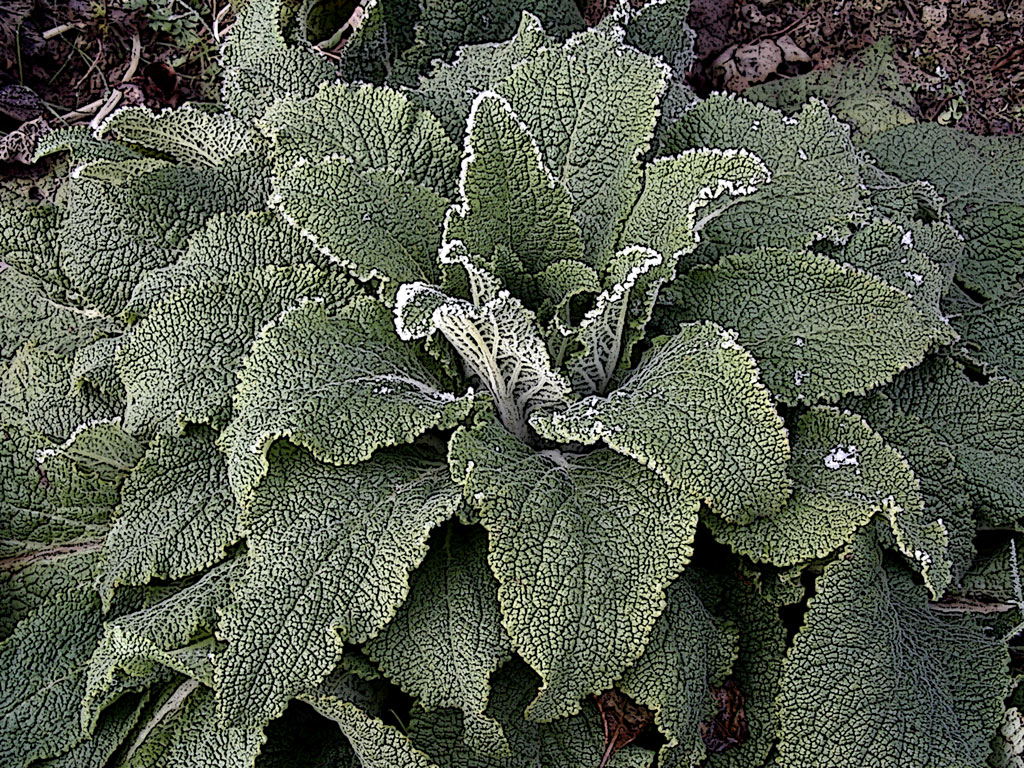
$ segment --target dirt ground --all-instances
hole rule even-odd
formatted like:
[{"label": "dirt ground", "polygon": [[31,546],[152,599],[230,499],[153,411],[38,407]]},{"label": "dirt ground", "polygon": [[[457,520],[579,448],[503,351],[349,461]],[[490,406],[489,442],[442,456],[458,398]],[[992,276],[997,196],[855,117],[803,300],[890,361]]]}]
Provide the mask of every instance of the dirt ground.
[{"label": "dirt ground", "polygon": [[[849,57],[885,36],[891,36],[903,78],[913,91],[924,117],[982,134],[1024,133],[1024,0],[693,0],[690,21],[697,33],[697,60],[690,79],[699,94],[722,88],[739,92],[755,83],[799,74]],[[6,169],[25,162],[38,135],[55,125],[96,121],[116,107],[135,103],[160,108],[191,100],[216,99],[216,47],[233,18],[229,0],[5,0],[0,3],[0,160]],[[615,0],[578,0],[590,23],[599,20]],[[324,0],[349,7],[353,0]]]}]

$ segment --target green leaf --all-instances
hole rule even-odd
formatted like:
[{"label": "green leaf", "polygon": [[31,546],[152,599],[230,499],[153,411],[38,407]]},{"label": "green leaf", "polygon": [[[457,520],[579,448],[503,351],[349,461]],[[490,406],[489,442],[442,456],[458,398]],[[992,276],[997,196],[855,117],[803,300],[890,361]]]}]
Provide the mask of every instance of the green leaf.
[{"label": "green leaf", "polygon": [[244,560],[234,560],[214,568],[195,583],[142,610],[121,616],[105,624],[103,636],[89,663],[85,693],[82,702],[82,719],[86,727],[92,728],[109,699],[120,694],[133,678],[149,679],[160,665],[183,672],[173,652],[189,646],[197,635],[211,636],[217,621],[217,611],[232,601],[228,580],[240,573]]},{"label": "green leaf", "polygon": [[286,171],[301,159],[314,164],[327,156],[338,155],[350,161],[357,171],[389,171],[408,181],[428,188],[447,199],[453,195],[459,155],[456,145],[446,136],[437,116],[420,109],[404,94],[389,88],[324,82],[311,98],[301,101],[279,101],[270,107],[259,124],[274,138],[275,160],[279,172]]},{"label": "green leaf", "polygon": [[964,355],[981,363],[985,372],[1010,378],[1024,383],[1024,362],[1020,353],[1024,346],[1024,286],[1009,290],[999,298],[978,303],[968,298],[956,305],[949,308],[951,324],[961,337],[957,349]]},{"label": "green leaf", "polygon": [[[758,562],[789,566],[826,556],[852,539],[856,531],[879,512],[920,517],[924,508],[917,480],[904,458],[892,448],[860,417],[849,413],[818,406],[807,411],[797,423],[788,473],[793,484],[793,494],[779,512],[740,526],[709,515],[705,521],[717,539]],[[944,550],[930,555],[933,560],[946,556]]]},{"label": "green leaf", "polygon": [[851,766],[925,765],[945,768],[983,764],[989,753],[989,743],[1003,713],[1003,698],[1008,689],[1007,652],[1001,644],[984,636],[971,618],[940,619],[928,609],[926,595],[903,570],[883,562],[882,553],[869,535],[858,537],[844,556],[827,566],[785,663],[779,704],[781,724],[780,768],[826,764],[840,768]]},{"label": "green leaf", "polygon": [[87,163],[97,160],[121,161],[128,160],[136,160],[142,157],[140,153],[124,145],[111,141],[104,141],[98,138],[93,130],[85,125],[61,127],[42,135],[37,143],[33,163],[45,157],[60,152],[69,152],[71,161],[78,164]]},{"label": "green leaf", "polygon": [[895,59],[892,38],[886,37],[851,58],[826,69],[816,69],[806,74],[753,86],[744,92],[745,97],[791,114],[797,112],[812,98],[822,99],[841,122],[852,124],[854,138],[867,137],[896,126],[912,124],[920,111],[909,88],[903,84]]},{"label": "green leaf", "polygon": [[305,302],[260,333],[240,373],[235,400],[235,418],[221,435],[220,446],[227,453],[229,479],[237,498],[244,504],[267,471],[266,451],[274,440],[284,436],[311,451],[320,460],[341,464],[356,463],[367,459],[378,448],[409,442],[430,429],[450,429],[468,415],[473,403],[472,395],[457,397],[431,368],[421,361],[412,345],[404,344],[395,336],[392,316],[383,305],[368,298],[358,298],[330,318],[319,302]]},{"label": "green leaf", "polygon": [[1008,379],[994,378],[986,384],[974,383],[968,379],[960,365],[949,359],[940,357],[902,375],[885,390],[902,411],[917,417],[938,434],[941,443],[952,452],[960,469],[966,474],[968,492],[975,507],[990,524],[1003,525],[1024,517],[1024,491],[1018,479],[1024,475],[1024,456],[1019,449],[1021,441],[1021,426],[1024,422],[1024,386]]},{"label": "green leaf", "polygon": [[135,287],[125,313],[133,318],[144,316],[159,302],[188,288],[204,283],[223,280],[240,273],[250,275],[270,266],[314,265],[325,270],[330,269],[328,260],[307,238],[277,215],[268,211],[215,215],[189,239],[186,251],[175,264],[145,273]]},{"label": "green leaf", "polygon": [[71,373],[71,385],[73,393],[81,394],[91,387],[98,391],[107,398],[116,402],[124,402],[126,398],[125,389],[116,368],[116,355],[121,340],[120,336],[98,338],[75,350]]},{"label": "green leaf", "polygon": [[12,190],[0,187],[0,251],[3,255],[3,263],[25,274],[52,285],[64,285],[66,281],[60,272],[57,254],[58,244],[57,231],[63,212],[61,208],[51,203],[33,201]]},{"label": "green leaf", "polygon": [[891,380],[899,372],[920,363],[932,346],[950,341],[956,336],[944,320],[916,308],[910,298],[877,278],[817,254],[779,249],[760,249],[751,253],[726,257],[716,267],[697,267],[670,287],[669,293],[682,322],[707,319],[738,331],[738,339],[759,362],[766,386],[785,403],[833,402],[846,393],[860,393]]},{"label": "green leaf", "polygon": [[142,460],[123,485],[121,502],[113,525],[103,547],[105,566],[99,587],[105,603],[118,585],[145,585],[155,578],[174,580],[200,572],[224,557],[227,548],[238,540],[238,508],[228,483],[226,460],[216,447],[214,434],[207,429],[183,436],[160,436],[149,448]]},{"label": "green leaf", "polygon": [[42,605],[60,600],[64,594],[73,591],[90,591],[99,569],[99,542],[93,542],[86,545],[59,547],[47,550],[33,552],[25,556],[0,560],[0,639],[10,636],[18,623]]},{"label": "green leaf", "polygon": [[699,725],[718,713],[711,688],[721,686],[731,669],[736,653],[737,633],[708,612],[695,588],[696,576],[690,571],[668,589],[666,611],[659,617],[646,650],[625,674],[617,686],[625,693],[654,712],[659,728],[668,740],[659,753],[659,766],[666,768],[697,765],[704,759],[706,750]]},{"label": "green leaf", "polygon": [[13,634],[0,644],[0,761],[4,765],[21,768],[35,760],[59,755],[86,737],[79,724],[79,703],[84,692],[86,666],[99,638],[103,623],[98,598],[92,590],[79,588],[67,591],[56,600],[43,604],[18,624]]},{"label": "green leaf", "polygon": [[253,151],[256,147],[254,136],[247,123],[228,112],[215,112],[190,103],[180,107],[156,113],[144,106],[125,107],[112,114],[97,130],[98,138],[111,134],[119,141],[168,156],[177,162],[197,168],[219,166],[231,158]]},{"label": "green leaf", "polygon": [[[761,185],[770,182],[771,174],[759,160],[743,150],[725,150],[700,148],[686,151],[676,156],[659,158],[646,167],[643,190],[629,215],[619,239],[621,246],[634,245],[647,246],[661,253],[666,262],[692,251],[699,241],[699,230],[723,208],[715,205],[716,198],[754,194]],[[711,208],[707,216],[699,220],[697,215],[706,208]]]},{"label": "green leaf", "polygon": [[335,667],[344,641],[360,643],[374,636],[388,623],[407,594],[409,574],[426,555],[426,541],[431,527],[451,517],[461,503],[459,491],[452,483],[445,466],[426,461],[407,447],[383,453],[354,466],[339,467],[318,462],[303,451],[281,441],[270,454],[270,473],[257,490],[245,517],[249,555],[245,570],[233,588],[237,601],[224,610],[220,630],[229,646],[216,662],[215,679],[222,715],[232,725],[258,726],[282,712],[288,699],[313,688]]},{"label": "green leaf", "polygon": [[[585,701],[579,714],[549,723],[538,723],[523,719],[522,711],[536,695],[538,682],[536,675],[520,660],[512,660],[494,676],[493,690],[487,714],[498,721],[507,735],[511,750],[510,757],[490,757],[478,754],[462,743],[463,715],[455,709],[427,711],[419,707],[413,707],[409,727],[411,741],[442,768],[520,768],[524,766],[544,766],[548,768],[575,768],[600,765],[605,748],[600,717],[591,699]],[[611,757],[606,764],[607,768],[648,768],[654,753],[629,746]]]},{"label": "green leaf", "polygon": [[392,768],[399,765],[410,768],[438,768],[424,753],[414,747],[407,736],[392,726],[387,726],[378,718],[368,715],[352,703],[328,696],[310,697],[311,702],[321,714],[335,721],[348,739],[363,768]]},{"label": "green leaf", "polygon": [[677,154],[694,146],[744,150],[758,157],[770,171],[772,181],[753,194],[743,197],[704,228],[704,244],[698,253],[700,261],[710,262],[723,255],[759,246],[805,247],[818,238],[846,239],[850,224],[867,216],[867,209],[860,188],[860,162],[851,143],[848,126],[838,123],[822,102],[814,100],[793,117],[733,96],[713,95],[686,112],[666,133],[661,154]]},{"label": "green leaf", "polygon": [[56,444],[43,438],[33,436],[31,430],[5,426],[0,433],[0,557],[12,557],[44,552],[54,546],[85,545],[97,549],[107,529],[107,524],[120,498],[117,487],[93,475],[86,475],[74,463],[63,457],[56,457],[44,466],[37,461],[38,452],[58,448]]},{"label": "green leaf", "polygon": [[543,437],[564,442],[580,442],[588,446],[602,440],[614,450],[634,458],[658,473],[672,486],[700,498],[725,519],[742,522],[778,511],[790,491],[785,471],[789,450],[786,432],[765,388],[760,384],[758,370],[751,356],[736,343],[735,334],[709,323],[686,325],[676,337],[658,339],[628,380],[606,398],[586,397],[562,413],[534,417],[530,423]]},{"label": "green leaf", "polygon": [[247,153],[233,157],[217,167],[194,168],[150,161],[141,166],[103,161],[77,168],[63,189],[67,197],[67,213],[60,230],[60,266],[83,297],[107,314],[117,314],[128,302],[135,286],[145,271],[164,267],[176,260],[188,237],[203,226],[208,218],[218,212],[264,209],[270,191],[262,153]]},{"label": "green leaf", "polygon": [[395,323],[399,336],[406,340],[427,338],[439,330],[460,355],[469,372],[480,380],[493,397],[498,414],[507,429],[521,438],[528,436],[527,420],[532,413],[565,405],[569,394],[569,384],[562,375],[554,370],[543,339],[539,335],[535,314],[506,291],[499,291],[496,279],[463,254],[453,253],[449,258],[462,264],[470,275],[472,302],[450,297],[437,288],[420,282],[403,285],[398,292]]},{"label": "green leaf", "polygon": [[33,764],[34,768],[105,768],[113,755],[136,726],[148,700],[148,693],[137,696],[124,696],[105,710],[91,736],[57,757],[38,763]]},{"label": "green leaf", "polygon": [[413,45],[415,32],[414,26],[421,12],[420,3],[416,0],[392,0],[385,2],[378,0],[367,0],[361,3],[363,16],[340,52],[339,77],[346,82],[363,82],[381,85],[388,79],[398,57]]},{"label": "green leaf", "polygon": [[399,58],[391,79],[406,85],[415,85],[418,74],[422,74],[434,60],[451,61],[458,50],[464,46],[508,39],[514,34],[524,11],[536,16],[551,34],[561,39],[583,28],[582,18],[574,2],[570,0],[498,0],[484,4],[468,0],[431,0],[421,4],[421,14],[416,25],[415,44]]},{"label": "green leaf", "polygon": [[129,333],[119,349],[117,368],[126,388],[125,428],[134,433],[180,433],[188,423],[223,423],[230,411],[230,397],[247,349],[263,327],[301,300],[317,298],[333,307],[344,304],[356,293],[349,278],[308,265],[289,267],[266,266],[254,272],[238,272],[222,280],[194,284],[161,300]]},{"label": "green leaf", "polygon": [[302,98],[312,96],[320,83],[334,79],[335,70],[328,59],[317,54],[306,40],[286,39],[281,23],[284,0],[249,0],[239,14],[221,51],[223,73],[222,99],[234,114],[244,120],[259,118],[272,103],[287,98]]},{"label": "green leaf", "polygon": [[957,276],[964,284],[989,298],[997,298],[1014,289],[1018,278],[1024,271],[1024,261],[1017,256],[1024,245],[1024,143],[1020,137],[974,136],[959,129],[930,123],[897,127],[869,138],[862,144],[885,170],[907,181],[926,178],[946,199],[945,209],[964,238],[966,253],[957,268]]},{"label": "green leaf", "polygon": [[160,766],[217,766],[221,768],[248,768],[253,764],[265,739],[262,726],[243,728],[225,728],[219,725],[215,716],[216,705],[214,692],[193,680],[188,680],[179,685],[167,698],[136,737],[121,763],[126,768],[156,768]]},{"label": "green leaf", "polygon": [[409,596],[392,621],[366,645],[366,651],[382,672],[427,708],[455,707],[463,711],[466,722],[465,741],[478,752],[499,753],[508,749],[499,724],[485,716],[492,672],[511,657],[512,646],[502,626],[496,584],[487,566],[487,538],[479,528],[448,528],[442,546],[434,548],[411,579]]},{"label": "green leaf", "polygon": [[587,263],[600,269],[614,254],[618,233],[641,189],[642,166],[640,158],[649,148],[657,112],[657,103],[667,74],[662,64],[599,33],[591,32],[572,37],[564,47],[544,49],[515,68],[508,80],[496,90],[507,99],[536,140],[557,183],[564,184],[573,205],[573,217],[581,228]]},{"label": "green leaf", "polygon": [[[462,241],[470,252],[494,263],[495,248],[506,247],[520,260],[522,271],[536,275],[560,260],[583,260],[584,252],[579,226],[571,217],[572,208],[568,193],[544,165],[539,147],[506,100],[493,92],[485,91],[476,97],[471,107],[459,185],[460,201],[449,211],[445,224],[445,241]],[[494,270],[497,277],[505,284],[509,282],[501,271]]]},{"label": "green leaf", "polygon": [[271,203],[333,262],[340,264],[362,281],[376,279],[385,284],[385,291],[389,298],[400,283],[421,279],[431,281],[437,278],[436,254],[441,242],[441,227],[446,201],[431,190],[403,177],[399,172],[390,170],[360,170],[352,161],[340,156],[329,156],[316,163],[298,162],[275,179],[275,191]]},{"label": "green leaf", "polygon": [[610,687],[644,649],[665,599],[665,590],[691,558],[698,502],[669,488],[660,478],[630,459],[603,449],[575,460],[557,451],[537,453],[494,423],[457,431],[448,452],[453,476],[480,511],[481,524],[489,531],[489,563],[500,584],[498,594],[504,622],[517,652],[542,675],[544,687],[526,711],[531,720],[548,721],[579,712],[580,699]]},{"label": "green leaf", "polygon": [[505,42],[488,42],[460,47],[453,62],[434,61],[430,74],[421,77],[416,88],[408,92],[409,99],[429,110],[440,119],[450,137],[457,141],[463,138],[472,103],[479,93],[495,89],[511,75],[514,66],[533,57],[550,42],[538,18],[527,11],[523,11],[514,35]]},{"label": "green leaf", "polygon": [[[853,406],[889,444],[906,458],[919,482],[924,504],[924,516],[916,526],[903,515],[894,516],[890,522],[895,529],[911,524],[910,530],[894,530],[897,538],[914,536],[913,528],[924,527],[916,536],[927,535],[929,529],[941,529],[948,539],[949,575],[937,581],[936,574],[925,580],[934,593],[942,593],[942,584],[958,584],[975,558],[975,523],[964,473],[957,465],[955,457],[936,432],[918,417],[902,412],[884,394],[876,393],[866,399],[855,401]],[[929,547],[920,545],[900,546],[913,561],[913,552],[917,550],[932,551]],[[941,560],[932,565],[942,568]]]}]

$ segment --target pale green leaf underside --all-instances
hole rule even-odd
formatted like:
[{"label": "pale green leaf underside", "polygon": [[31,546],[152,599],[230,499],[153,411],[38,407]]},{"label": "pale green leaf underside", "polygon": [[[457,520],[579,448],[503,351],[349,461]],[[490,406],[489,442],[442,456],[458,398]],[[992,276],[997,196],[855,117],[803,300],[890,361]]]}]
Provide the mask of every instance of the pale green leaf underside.
[{"label": "pale green leaf underside", "polygon": [[742,200],[705,227],[702,251],[707,258],[757,246],[804,247],[817,237],[846,238],[850,223],[864,217],[868,211],[861,194],[859,160],[849,139],[849,128],[836,120],[822,102],[814,100],[793,117],[733,96],[713,95],[686,112],[667,132],[662,154],[675,154],[696,146],[748,151],[760,159],[771,172],[772,182]]},{"label": "pale green leaf underside", "polygon": [[281,713],[290,698],[314,688],[335,667],[344,641],[360,643],[380,632],[407,595],[409,574],[425,556],[430,528],[452,516],[461,503],[460,492],[452,483],[446,467],[425,461],[406,447],[383,453],[361,464],[341,467],[320,463],[303,451],[281,440],[270,454],[270,473],[257,490],[244,518],[249,552],[246,568],[233,588],[236,602],[224,610],[220,630],[229,648],[216,662],[215,679],[223,717],[234,725],[259,725]]},{"label": "pale green leaf underside", "polygon": [[419,185],[393,170],[359,170],[353,162],[342,156],[329,156],[315,162],[299,162],[281,172],[275,180],[272,204],[278,210],[333,261],[343,265],[362,281],[377,279],[388,284],[385,291],[391,295],[399,283],[417,280],[434,281],[437,276],[436,254],[441,242],[441,224],[447,201],[428,188]]},{"label": "pale green leaf underside", "polygon": [[140,463],[124,483],[116,518],[104,545],[105,566],[101,582],[101,591],[106,601],[117,584],[142,585],[155,578],[173,580],[201,572],[226,555],[226,549],[238,539],[238,507],[228,483],[226,460],[216,447],[214,433],[204,429],[182,436],[162,436],[152,444]]},{"label": "pale green leaf underside", "polygon": [[[523,710],[536,694],[538,682],[536,675],[521,661],[513,660],[496,673],[487,714],[499,722],[508,737],[511,753],[509,757],[489,757],[475,753],[460,741],[464,726],[462,714],[452,709],[426,711],[419,707],[413,708],[408,730],[411,740],[442,768],[521,768],[525,766],[543,766],[547,768],[576,768],[599,765],[605,750],[601,719],[592,701],[585,701],[579,714],[549,723],[537,723],[523,718]],[[629,746],[613,755],[606,764],[606,768],[648,768],[654,756],[652,752]]]},{"label": "pale green leaf underside", "polygon": [[[522,269],[529,273],[539,273],[555,262],[564,259],[583,260],[584,252],[579,226],[571,217],[572,207],[567,190],[551,176],[542,159],[540,149],[505,99],[492,92],[483,92],[474,102],[470,113],[459,187],[461,200],[449,211],[445,228],[445,240],[461,240],[471,253],[493,260],[496,247],[506,246],[522,263]],[[508,284],[501,272],[496,275]]]},{"label": "pale green leaf underside", "polygon": [[260,334],[239,376],[239,385],[234,402],[236,416],[222,435],[219,443],[228,456],[229,477],[235,494],[244,503],[267,470],[266,450],[275,439],[284,436],[310,450],[319,459],[340,464],[362,462],[379,448],[409,442],[430,428],[449,429],[467,415],[472,405],[472,396],[456,397],[430,368],[419,359],[414,346],[400,341],[394,333],[391,314],[381,303],[361,297],[331,317],[320,303],[308,302],[287,313]]},{"label": "pale green leaf underside", "polygon": [[[907,462],[858,416],[819,406],[811,409],[798,420],[788,472],[793,484],[793,493],[782,509],[773,515],[758,518],[745,525],[737,525],[709,516],[706,522],[716,538],[758,562],[788,566],[823,557],[850,541],[858,528],[864,525],[877,513],[901,514],[920,519],[923,508],[918,482]],[[935,560],[946,555],[944,550],[931,555]]]},{"label": "pale green leaf underside", "polygon": [[690,559],[698,502],[670,488],[656,475],[630,459],[605,450],[576,459],[554,454],[537,454],[494,423],[458,432],[449,447],[452,475],[479,509],[481,522],[490,534],[489,562],[498,580],[504,622],[517,652],[541,674],[545,685],[528,710],[529,718],[544,722],[578,712],[582,697],[607,689],[642,651],[665,601],[665,590]]},{"label": "pale green leaf underside", "polygon": [[191,104],[185,104],[179,108],[156,113],[144,106],[125,107],[112,114],[97,130],[97,135],[101,137],[111,133],[120,141],[169,156],[178,162],[195,167],[211,167],[220,165],[230,158],[254,150],[256,146],[252,129],[244,122],[228,112],[217,112]]},{"label": "pale green leaf underside", "polygon": [[180,433],[188,423],[222,423],[230,412],[230,398],[247,350],[263,326],[302,299],[319,298],[332,307],[343,304],[356,293],[349,278],[308,265],[289,267],[265,267],[253,272],[240,272],[225,279],[192,285],[156,304],[145,318],[134,327],[121,346],[116,366],[128,393],[124,425],[130,432]]},{"label": "pale green leaf underside", "polygon": [[606,398],[587,397],[560,414],[533,417],[531,423],[545,438],[591,445],[602,439],[612,449],[636,459],[662,476],[670,485],[702,499],[722,518],[742,522],[778,511],[790,491],[785,469],[790,454],[785,428],[760,380],[758,369],[752,357],[736,343],[735,335],[709,323],[685,325],[678,335],[658,341],[625,383]]},{"label": "pale green leaf underside", "polygon": [[700,763],[707,751],[698,725],[717,714],[717,707],[712,697],[711,687],[721,685],[731,670],[737,647],[737,631],[710,614],[695,589],[693,580],[699,577],[688,573],[668,590],[666,609],[657,622],[645,651],[617,685],[627,695],[654,711],[659,728],[668,740],[660,751],[659,765],[665,768],[686,768]]},{"label": "pale green leaf underside", "polygon": [[430,188],[440,196],[447,198],[453,193],[458,163],[458,149],[446,135],[437,117],[416,107],[404,94],[389,88],[337,83],[323,83],[312,98],[302,101],[280,101],[270,107],[259,124],[273,137],[276,150],[275,159],[280,173],[301,159],[315,163],[330,155],[339,155],[349,159],[358,170],[390,171],[416,184]]},{"label": "pale green leaf underside", "polygon": [[664,65],[634,49],[621,47],[619,43],[600,33],[590,32],[574,36],[562,48],[544,49],[514,69],[509,79],[495,90],[505,96],[541,148],[546,164],[558,182],[564,184],[572,201],[573,217],[581,228],[587,263],[601,268],[614,253],[618,233],[641,188],[641,164],[639,158],[650,144],[657,112],[656,105],[667,75]]},{"label": "pale green leaf underside", "polygon": [[997,525],[1009,523],[1024,517],[1024,454],[1020,449],[1024,419],[1024,386],[1009,379],[993,378],[987,385],[971,382],[956,361],[941,359],[929,362],[899,377],[886,391],[901,409],[919,418],[939,435],[941,441],[953,454],[966,476],[968,490],[975,507],[990,522]]},{"label": "pale green leaf underside", "polygon": [[[882,555],[871,536],[859,536],[845,555],[827,566],[785,664],[779,703],[781,725],[780,768],[827,764],[839,768],[879,768],[896,765],[927,765],[936,768],[983,765],[989,753],[989,742],[1003,712],[1003,698],[1008,684],[1006,651],[999,643],[984,636],[969,617],[940,618],[927,608],[927,595],[898,567],[882,563]],[[828,695],[823,695],[822,680],[828,680]]]},{"label": "pale green leaf underside", "polygon": [[478,528],[466,529],[450,528],[442,544],[434,548],[411,579],[409,596],[394,618],[377,637],[367,643],[365,650],[382,672],[409,694],[417,697],[423,706],[431,708],[452,707],[463,711],[466,721],[465,742],[480,752],[500,754],[508,749],[499,724],[485,715],[492,673],[512,655],[512,645],[502,625],[496,583],[487,566],[487,536]]},{"label": "pale green leaf underside", "polygon": [[698,267],[672,285],[669,291],[681,321],[708,319],[738,332],[738,340],[758,360],[766,387],[786,403],[834,401],[846,393],[860,393],[890,380],[900,371],[918,364],[932,345],[949,342],[956,336],[946,322],[917,308],[908,296],[871,275],[843,266],[819,254],[778,249],[761,249],[751,253],[726,257],[716,267]]}]

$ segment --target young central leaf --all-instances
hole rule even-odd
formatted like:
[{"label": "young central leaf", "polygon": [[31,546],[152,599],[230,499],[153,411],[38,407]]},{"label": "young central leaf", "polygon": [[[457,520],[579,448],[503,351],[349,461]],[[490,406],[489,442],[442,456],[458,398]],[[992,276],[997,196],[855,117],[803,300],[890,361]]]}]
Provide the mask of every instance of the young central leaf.
[{"label": "young central leaf", "polygon": [[697,500],[669,488],[658,476],[631,460],[604,449],[577,459],[557,453],[536,453],[494,423],[457,431],[448,453],[453,477],[464,486],[467,497],[479,507],[481,522],[490,534],[490,565],[498,579],[503,618],[517,652],[541,674],[545,685],[526,713],[531,720],[547,721],[577,712],[582,697],[607,689],[644,649],[657,615],[664,606],[665,589],[689,561],[696,526]]},{"label": "young central leaf", "polygon": [[284,314],[277,323],[265,329],[256,341],[243,369],[235,399],[235,418],[220,436],[220,445],[227,454],[229,478],[237,498],[244,502],[267,471],[266,449],[281,435],[308,449],[319,459],[341,464],[365,461],[377,448],[410,442],[429,428],[451,428],[467,415],[471,406],[472,396],[457,397],[449,391],[437,373],[418,359],[413,348],[396,338],[388,310],[381,303],[361,297],[330,318],[321,303],[308,302]]},{"label": "young central leaf", "polygon": [[535,315],[506,291],[496,292],[497,281],[467,258],[462,261],[470,277],[475,303],[450,297],[437,288],[421,283],[403,284],[398,293],[395,324],[400,336],[407,340],[430,337],[438,329],[458,352],[470,372],[479,378],[494,398],[498,413],[505,427],[521,438],[528,437],[527,419],[535,410],[562,407],[567,401],[570,386],[561,375],[553,370],[546,347],[538,332]]},{"label": "young central leaf", "polygon": [[658,473],[673,486],[700,498],[725,519],[741,522],[779,510],[790,491],[785,469],[790,455],[785,428],[759,378],[758,368],[749,354],[736,343],[735,335],[709,323],[686,325],[677,336],[659,338],[629,379],[606,398],[593,396],[581,400],[562,413],[534,416],[530,423],[544,438],[590,445],[602,440],[612,449],[635,458]]},{"label": "young central leaf", "polygon": [[445,236],[448,241],[461,240],[469,251],[493,262],[495,247],[506,246],[516,255],[527,273],[537,274],[560,259],[583,259],[583,246],[578,225],[572,219],[569,195],[544,166],[540,151],[525,126],[513,112],[507,101],[496,94],[485,92],[478,96],[471,107],[460,185],[462,202],[449,211]]},{"label": "young central leaf", "polygon": [[315,687],[334,668],[344,641],[360,643],[375,635],[391,619],[408,592],[408,575],[423,560],[430,528],[453,515],[462,501],[444,466],[425,461],[405,446],[353,466],[339,467],[318,462],[307,453],[282,441],[272,450],[270,474],[258,488],[245,518],[249,554],[246,568],[233,590],[237,601],[225,610],[221,630],[230,645],[216,665],[215,680],[224,719],[235,725],[260,725],[282,712],[288,699]]}]

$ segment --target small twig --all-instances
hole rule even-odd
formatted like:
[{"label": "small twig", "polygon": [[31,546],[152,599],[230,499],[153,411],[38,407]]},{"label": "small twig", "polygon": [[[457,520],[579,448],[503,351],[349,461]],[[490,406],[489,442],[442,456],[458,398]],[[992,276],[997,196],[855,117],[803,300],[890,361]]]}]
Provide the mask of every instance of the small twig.
[{"label": "small twig", "polygon": [[140,62],[141,54],[141,40],[137,31],[133,32],[131,60],[128,68],[122,77],[120,82],[125,83],[129,82],[136,73]]},{"label": "small twig", "polygon": [[222,31],[220,29],[220,25],[224,18],[231,9],[230,4],[227,4],[214,16],[212,27],[212,33],[214,38],[217,43],[221,42]]},{"label": "small twig", "polygon": [[42,33],[42,38],[45,40],[50,40],[63,34],[70,31],[77,31],[82,28],[80,24],[72,23],[65,23],[47,30]]},{"label": "small twig", "polygon": [[90,122],[90,128],[96,130],[110,113],[114,110],[121,99],[123,95],[121,91],[116,90],[111,92],[106,101]]},{"label": "small twig", "polygon": [[62,115],[58,115],[58,119],[68,123],[76,122],[92,116],[101,108],[106,99],[98,99],[84,106]]}]

